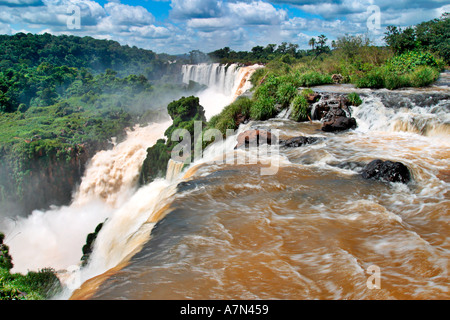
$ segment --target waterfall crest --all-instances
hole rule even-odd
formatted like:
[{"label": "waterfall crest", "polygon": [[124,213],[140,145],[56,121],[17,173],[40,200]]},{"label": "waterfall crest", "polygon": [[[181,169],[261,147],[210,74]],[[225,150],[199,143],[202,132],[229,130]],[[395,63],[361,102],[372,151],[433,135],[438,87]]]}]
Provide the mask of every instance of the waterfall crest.
[{"label": "waterfall crest", "polygon": [[264,66],[259,65],[243,66],[236,64],[226,65],[222,65],[218,63],[210,64],[203,63],[195,65],[184,65],[182,68],[183,82],[187,84],[191,81],[207,86],[207,89],[199,93],[200,104],[205,108],[205,115],[208,121],[213,116],[220,113],[224,107],[230,104],[239,96],[251,89],[252,85],[250,79],[254,72]]}]

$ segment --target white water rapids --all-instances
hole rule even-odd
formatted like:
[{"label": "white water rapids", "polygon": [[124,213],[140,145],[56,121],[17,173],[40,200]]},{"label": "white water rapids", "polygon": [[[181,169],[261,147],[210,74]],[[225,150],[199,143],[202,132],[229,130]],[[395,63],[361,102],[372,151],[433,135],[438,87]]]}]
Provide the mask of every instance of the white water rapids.
[{"label": "white water rapids", "polygon": [[[317,247],[300,252],[299,247],[308,245],[306,241],[297,243],[289,259],[268,261],[287,283],[293,283],[289,277],[293,275],[310,286],[306,293],[313,293],[312,298],[322,297],[320,283],[298,275],[297,264],[307,262],[303,267],[306,272],[315,265],[324,265],[343,260],[343,265],[359,277],[362,269],[356,256],[359,252],[349,250],[357,244],[350,243],[348,251],[324,252],[320,241],[329,241],[330,235],[320,233],[321,226],[331,224],[326,230],[340,231],[333,224],[346,226],[355,221],[366,219],[370,228],[385,227],[385,239],[377,237],[379,230],[367,235],[377,240],[367,244],[367,251],[395,256],[416,248],[424,251],[425,261],[411,257],[412,261],[423,265],[423,273],[428,272],[427,266],[435,262],[436,276],[428,282],[438,284],[447,270],[444,257],[448,256],[448,237],[436,244],[436,248],[413,231],[398,234],[409,226],[424,225],[428,219],[442,220],[442,230],[448,230],[449,179],[449,98],[428,106],[415,105],[410,108],[389,108],[371,91],[367,91],[362,106],[353,108],[353,114],[359,125],[357,129],[341,135],[325,134],[317,130],[318,123],[298,124],[285,119],[270,120],[264,123],[251,123],[241,127],[241,131],[253,126],[279,128],[283,136],[312,135],[329,138],[324,143],[287,151],[279,157],[280,166],[287,169],[280,171],[279,181],[245,176],[238,175],[227,186],[230,196],[242,189],[247,195],[268,188],[268,194],[280,194],[283,204],[271,203],[267,206],[248,209],[251,213],[270,211],[270,218],[260,218],[256,215],[244,215],[256,219],[235,241],[245,240],[245,235],[257,229],[270,235],[256,245],[269,245],[268,255],[279,255],[278,248],[287,247],[295,240],[282,238],[294,224],[303,229],[306,238],[326,237],[317,241]],[[127,139],[110,150],[99,152],[92,160],[70,206],[51,209],[47,212],[35,211],[31,216],[7,222],[5,243],[9,246],[14,265],[13,273],[50,267],[59,270],[76,270],[62,275],[68,287],[62,296],[56,298],[66,299],[84,282],[112,269],[132,257],[149,241],[153,227],[172,210],[170,206],[179,197],[187,197],[189,193],[177,194],[177,184],[183,180],[178,174],[182,165],[170,163],[167,179],[160,179],[136,190],[136,184],[147,149],[162,137],[170,122],[135,128],[128,133]],[[369,196],[354,203],[352,195],[338,195],[346,201],[327,206],[316,201],[321,197],[314,194],[302,203],[282,193],[293,189],[294,177],[306,185],[302,192],[314,189],[312,174],[307,170],[318,170],[332,186],[339,176],[351,177],[356,174],[352,170],[336,168],[331,165],[334,161],[366,161],[379,158],[403,161],[412,169],[418,192],[413,194],[406,186],[395,185],[393,190],[398,193],[394,197],[378,191],[381,195],[371,195],[369,190],[364,190]],[[224,82],[233,92],[226,97],[231,102],[246,83],[234,66],[226,69],[217,66],[186,67],[185,78],[210,85],[230,79]],[[86,268],[79,269],[81,250],[87,235],[106,219],[105,225],[98,236],[90,262]],[[232,136],[221,144],[214,144],[205,152],[204,163],[217,157],[217,153],[235,152],[236,136]],[[205,91],[206,95],[216,92],[216,101],[210,105],[201,101],[209,118],[226,106],[218,101],[223,92]],[[325,282],[327,288],[338,298],[346,297],[333,281]],[[217,250],[226,250],[234,240],[222,224],[219,240],[229,237],[229,243]],[[303,205],[311,211],[300,218],[311,223],[311,228],[296,216],[296,209]],[[228,190],[220,190],[214,195],[207,194],[205,201],[220,199]],[[221,166],[208,164],[204,168],[204,175],[213,174]],[[224,203],[213,203],[211,207],[218,210],[229,204],[226,198]],[[243,297],[258,298],[255,292],[244,291]],[[231,278],[240,277],[243,284],[248,279],[236,271]],[[439,202],[434,209],[422,217],[421,212],[432,206]],[[279,213],[276,206],[295,210]],[[346,203],[351,212],[341,212],[341,206]],[[272,234],[273,229],[264,229],[268,226],[283,226]],[[230,292],[238,294],[240,289],[232,284]],[[237,257],[234,250],[228,253],[230,261]],[[204,76],[208,71],[215,77],[206,81]],[[226,288],[226,277],[217,281]],[[384,200],[390,205],[389,209],[382,207]],[[403,213],[399,214],[394,210],[402,206]],[[439,287],[439,293],[449,291],[444,287]],[[357,237],[359,233],[353,228],[349,228]],[[245,251],[245,257],[256,258]],[[212,257],[212,264],[221,264]],[[345,242],[345,238],[339,238],[336,242]],[[395,246],[396,241],[402,243],[402,247]],[[336,187],[329,192],[338,192]],[[219,290],[219,285],[210,290]],[[271,283],[275,289],[278,283]],[[348,274],[342,277],[344,282]]]}]

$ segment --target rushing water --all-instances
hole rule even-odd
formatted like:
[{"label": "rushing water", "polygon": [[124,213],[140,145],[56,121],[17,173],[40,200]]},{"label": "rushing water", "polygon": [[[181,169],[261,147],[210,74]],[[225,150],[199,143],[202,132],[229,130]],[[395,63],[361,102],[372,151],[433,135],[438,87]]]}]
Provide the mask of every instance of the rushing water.
[{"label": "rushing water", "polygon": [[212,64],[203,64],[195,65],[184,65],[182,69],[183,79],[184,84],[190,81],[194,81],[208,87],[198,94],[200,103],[205,109],[205,116],[208,121],[215,115],[219,113],[226,106],[233,102],[239,96],[251,88],[251,84],[250,79],[253,73],[263,66],[255,65],[242,67],[237,64],[226,65],[222,65],[218,63]]},{"label": "rushing water", "polygon": [[[147,243],[121,270],[101,280],[102,284],[91,292],[89,281],[75,298],[110,299],[448,299],[449,283],[450,147],[449,95],[441,96],[437,104],[424,107],[417,105],[406,108],[386,108],[383,102],[384,90],[381,96],[369,91],[362,106],[352,109],[359,125],[356,130],[339,134],[321,133],[319,122],[297,123],[283,119],[249,123],[239,131],[251,128],[278,129],[282,138],[304,135],[321,137],[323,142],[298,148],[280,148],[280,167],[276,174],[261,176],[262,165],[212,164],[197,164],[190,169],[170,201],[170,213],[156,224]],[[362,166],[374,159],[401,161],[411,169],[414,181],[407,185],[363,180],[358,173]],[[372,289],[368,284],[374,267],[380,272],[380,289]],[[228,153],[243,152],[232,150],[237,137],[232,137],[224,146]],[[417,100],[403,96],[412,104]],[[404,95],[412,92],[395,92]]]},{"label": "rushing water", "polygon": [[[78,282],[63,298],[86,299],[448,299],[450,286],[448,277],[450,252],[450,95],[448,87],[442,85],[426,89],[389,91],[360,90],[364,104],[351,110],[358,123],[358,129],[338,134],[321,132],[319,121],[297,123],[281,117],[263,122],[251,122],[240,127],[238,132],[223,142],[211,145],[202,159],[182,172],[182,165],[174,162],[169,163],[167,177],[136,190],[133,183],[140,167],[118,165],[117,158],[126,159],[137,151],[126,154],[128,140],[115,148],[117,157],[110,157],[115,164],[98,166],[98,170],[88,171],[78,194],[87,196],[108,190],[101,199],[109,208],[104,216],[98,209],[99,218],[109,217],[96,242],[90,265],[74,274]],[[322,138],[318,143],[295,148],[272,146],[269,155],[263,155],[260,160],[276,160],[277,168],[272,174],[261,174],[266,162],[240,164],[236,161],[211,162],[223,151],[229,160],[239,156],[258,155],[258,148],[234,150],[238,134],[249,129],[272,129],[283,139],[299,136],[313,136]],[[363,180],[358,171],[373,159],[400,161],[409,167],[414,180],[407,185]],[[319,87],[317,90],[347,92],[354,89],[346,86]],[[379,288],[371,288],[372,270],[378,270]],[[76,211],[75,203],[66,210]],[[102,178],[99,189],[99,171]],[[97,203],[89,200],[86,205]]]}]

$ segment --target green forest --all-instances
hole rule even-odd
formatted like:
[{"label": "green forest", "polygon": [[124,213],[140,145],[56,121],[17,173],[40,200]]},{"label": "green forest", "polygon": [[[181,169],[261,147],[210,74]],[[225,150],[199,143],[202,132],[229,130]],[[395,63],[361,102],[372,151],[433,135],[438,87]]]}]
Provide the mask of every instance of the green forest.
[{"label": "green forest", "polygon": [[[151,51],[121,45],[117,42],[86,37],[19,34],[0,37],[0,205],[6,212],[30,214],[33,209],[44,209],[53,204],[63,204],[70,201],[72,189],[82,176],[84,165],[95,152],[108,147],[108,141],[113,137],[121,138],[125,133],[124,129],[139,123],[145,124],[168,116],[166,106],[172,99],[192,91],[193,87],[188,88],[179,82],[182,60],[173,64],[175,58],[168,55],[158,55]],[[37,188],[38,184],[49,188]]]}]

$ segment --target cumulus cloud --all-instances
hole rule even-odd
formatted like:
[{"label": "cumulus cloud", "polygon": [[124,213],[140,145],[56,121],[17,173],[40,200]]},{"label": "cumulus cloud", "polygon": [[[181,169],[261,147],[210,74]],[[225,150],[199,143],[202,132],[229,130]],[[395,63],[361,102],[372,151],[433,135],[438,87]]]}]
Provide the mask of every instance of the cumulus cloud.
[{"label": "cumulus cloud", "polygon": [[136,26],[130,27],[129,32],[136,36],[138,36],[143,38],[156,39],[162,39],[167,38],[171,36],[171,31],[168,29],[164,27],[160,27],[152,25],[145,25],[147,26],[142,26],[140,27]]},{"label": "cumulus cloud", "polygon": [[223,14],[222,10],[223,2],[214,0],[172,0],[171,5],[172,9],[171,14],[172,17],[177,19],[196,18],[210,18],[217,17]]},{"label": "cumulus cloud", "polygon": [[229,6],[230,15],[235,17],[237,21],[240,25],[270,25],[279,24],[283,21],[287,19],[287,12],[284,10],[277,9],[270,4],[265,2],[259,1],[254,1],[249,3],[243,2],[229,3],[228,8]]},{"label": "cumulus cloud", "polygon": [[[450,11],[450,6],[447,0],[300,0],[148,0],[137,5],[124,4],[119,0],[111,0],[100,4],[98,0],[0,0],[0,33],[14,33],[16,28],[26,32],[87,35],[104,39],[113,39],[122,43],[170,53],[182,53],[196,49],[208,52],[228,45],[235,50],[250,50],[252,46],[273,43],[290,42],[299,44],[301,48],[307,48],[310,37],[325,34],[330,40],[344,34],[359,34],[368,32],[367,21],[371,14],[367,9],[374,4],[380,8],[381,18],[381,27],[377,30],[372,30],[370,35],[381,41],[386,25],[408,26],[438,17],[444,12]],[[71,6],[75,6],[80,10],[81,25],[79,29],[70,30],[67,25],[68,18],[72,15]],[[146,8],[166,2],[163,7],[169,11],[164,14],[164,21],[160,21]]]},{"label": "cumulus cloud", "polygon": [[105,5],[105,12],[109,15],[109,19],[113,20],[113,23],[121,25],[146,25],[151,24],[155,22],[155,18],[148,10],[141,6],[133,6],[121,4],[120,3],[110,2]]}]

